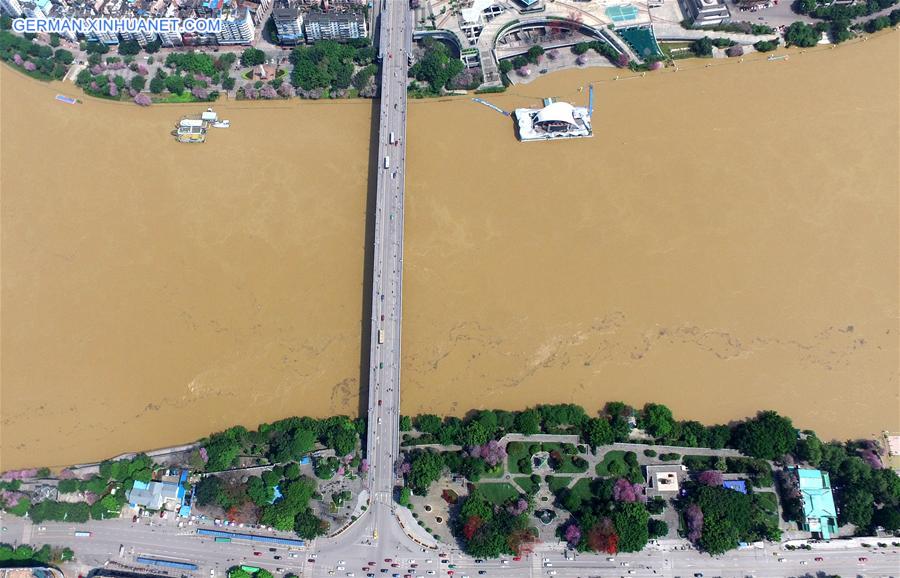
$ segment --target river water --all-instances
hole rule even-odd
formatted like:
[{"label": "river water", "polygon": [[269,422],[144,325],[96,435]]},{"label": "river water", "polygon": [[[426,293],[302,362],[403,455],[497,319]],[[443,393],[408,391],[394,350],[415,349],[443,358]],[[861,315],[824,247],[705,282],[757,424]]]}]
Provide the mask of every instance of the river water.
[{"label": "river water", "polygon": [[[505,109],[538,105],[541,96],[586,102],[588,82],[596,82],[595,138],[555,143],[518,143],[508,119],[465,98],[411,102],[409,115],[403,359],[403,411],[461,414],[478,407],[518,408],[537,403],[575,401],[593,410],[610,400],[666,403],[681,418],[720,423],[772,407],[828,437],[858,436],[900,427],[898,299],[898,185],[898,49],[900,34],[889,33],[833,50],[794,52],[788,61],[685,62],[680,70],[615,81],[615,70],[564,71],[486,99]],[[215,107],[233,128],[212,133],[204,146],[177,145],[167,133],[181,115],[199,112],[198,106],[138,107],[92,100],[71,107],[52,100],[61,85],[42,85],[2,68],[2,468],[70,463],[191,440],[234,423],[254,425],[289,415],[357,414],[371,102],[222,103]]]}]

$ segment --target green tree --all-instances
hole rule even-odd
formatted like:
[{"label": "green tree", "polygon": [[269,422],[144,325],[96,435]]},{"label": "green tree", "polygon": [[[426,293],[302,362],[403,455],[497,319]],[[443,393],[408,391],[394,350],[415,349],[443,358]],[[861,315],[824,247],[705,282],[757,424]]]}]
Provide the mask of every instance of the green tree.
[{"label": "green tree", "polygon": [[733,431],[732,444],[738,449],[749,456],[773,460],[793,451],[797,441],[797,433],[789,418],[782,417],[773,411],[763,411],[755,418],[739,424]]},{"label": "green tree", "polygon": [[400,505],[405,507],[409,507],[410,503],[410,498],[411,492],[409,488],[404,486],[400,490],[398,501]]},{"label": "green tree", "polygon": [[648,520],[648,532],[649,538],[654,539],[666,536],[668,533],[668,526],[666,522],[661,520],[653,519]]},{"label": "green tree", "polygon": [[[171,94],[180,95],[184,92],[185,86],[184,79],[180,76],[176,74],[168,76],[165,80],[165,87]],[[233,448],[235,449],[234,457],[236,457],[237,453],[240,449],[239,445]],[[210,449],[208,446],[207,450],[209,453]],[[212,456],[209,461],[212,462]],[[229,461],[229,467],[231,464]]]},{"label": "green tree", "polygon": [[422,496],[426,495],[430,484],[439,479],[444,467],[444,463],[442,457],[439,453],[428,451],[421,451],[413,453],[410,457],[410,470],[406,482],[414,494]]},{"label": "green tree", "polygon": [[77,479],[64,479],[59,482],[57,489],[59,493],[64,494],[78,492],[80,484]]},{"label": "green tree", "polygon": [[823,458],[823,444],[812,432],[808,432],[805,438],[797,441],[794,453],[798,460],[805,462],[817,468]]},{"label": "green tree", "polygon": [[165,81],[158,76],[156,76],[150,80],[149,87],[151,93],[156,94],[160,94],[165,88]]},{"label": "green tree", "polygon": [[240,58],[241,65],[245,67],[250,67],[260,65],[264,63],[266,59],[265,53],[261,50],[252,47],[244,50],[241,55]]},{"label": "green tree", "polygon": [[786,30],[784,34],[785,41],[788,46],[811,47],[817,44],[821,36],[820,32],[815,27],[799,21],[791,24]]},{"label": "green tree", "polygon": [[299,536],[305,539],[313,539],[321,535],[327,533],[328,524],[318,518],[308,509],[302,511],[297,515],[294,530]]},{"label": "green tree", "polygon": [[131,88],[139,92],[143,90],[146,84],[146,78],[140,75],[137,75],[131,78]]},{"label": "green tree", "polygon": [[712,55],[713,43],[709,37],[705,37],[694,41],[691,45],[691,51],[697,56],[703,57]]},{"label": "green tree", "polygon": [[53,57],[57,61],[65,65],[71,64],[74,60],[74,55],[70,51],[63,49],[57,49],[54,53]]},{"label": "green tree", "polygon": [[507,74],[512,71],[513,67],[512,62],[508,59],[504,59],[499,62],[499,69],[502,74]]},{"label": "green tree", "polygon": [[648,525],[649,515],[643,504],[636,502],[620,504],[612,517],[616,532],[619,537],[618,547],[620,552],[637,552],[644,548],[649,540]]},{"label": "green tree", "polygon": [[539,45],[531,46],[527,52],[527,60],[533,64],[537,64],[540,60],[541,56],[546,52],[543,47]]},{"label": "green tree", "polygon": [[667,437],[672,434],[675,428],[675,421],[669,408],[662,404],[646,404],[642,413],[642,423],[643,427],[649,434],[658,439]]},{"label": "green tree", "polygon": [[471,421],[465,426],[464,435],[464,445],[471,446],[480,446],[488,442],[489,437],[489,433],[482,423],[478,421]]},{"label": "green tree", "polygon": [[430,414],[417,415],[414,421],[415,428],[422,433],[437,434],[440,430],[442,425],[441,420],[437,415]]},{"label": "green tree", "polygon": [[850,523],[862,529],[867,528],[871,522],[874,514],[874,496],[866,490],[858,487],[851,486],[842,491],[841,500],[840,517],[844,523]]},{"label": "green tree", "polygon": [[400,417],[399,424],[399,429],[402,431],[408,431],[412,430],[412,419],[408,416],[404,415]]},{"label": "green tree", "polygon": [[141,48],[138,42],[131,40],[119,42],[118,51],[119,55],[123,56],[136,55],[141,52]]},{"label": "green tree", "polygon": [[540,433],[540,417],[537,411],[533,409],[529,409],[519,413],[516,419],[515,426],[517,431],[525,435],[532,435]]},{"label": "green tree", "polygon": [[587,443],[594,447],[612,444],[615,438],[609,422],[606,418],[601,417],[599,418],[590,418],[585,423],[582,434],[582,439]]},{"label": "green tree", "polygon": [[223,489],[221,480],[215,476],[206,476],[195,486],[194,491],[198,504],[202,506],[217,504],[221,503]]},{"label": "green tree", "polygon": [[262,506],[269,504],[274,497],[274,488],[266,483],[259,477],[253,476],[248,478],[246,485],[248,497],[256,504]]}]

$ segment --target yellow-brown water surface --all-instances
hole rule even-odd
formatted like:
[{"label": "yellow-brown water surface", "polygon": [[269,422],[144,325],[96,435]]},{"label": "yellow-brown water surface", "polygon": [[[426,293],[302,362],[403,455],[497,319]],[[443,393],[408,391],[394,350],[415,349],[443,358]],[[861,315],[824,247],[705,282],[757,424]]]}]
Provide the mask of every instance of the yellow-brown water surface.
[{"label": "yellow-brown water surface", "polygon": [[[829,438],[862,435],[899,425],[898,360],[898,34],[890,33],[831,51],[794,53],[789,61],[683,65],[682,70],[613,82],[609,70],[565,71],[487,99],[507,109],[538,105],[541,96],[584,102],[577,88],[598,80],[594,139],[554,143],[518,143],[508,119],[467,99],[411,102],[409,116],[404,315],[403,411],[461,414],[474,407],[520,408],[535,403],[576,401],[593,410],[610,400],[666,402],[679,417],[719,423],[773,407]],[[71,107],[52,100],[64,87],[40,84],[3,68],[2,99],[2,461],[0,467],[70,463],[191,440],[237,422],[252,426],[288,415],[357,414],[370,102],[224,103],[215,107],[233,128],[212,133],[204,146],[176,145],[167,133],[181,115],[199,112],[198,105],[142,108],[92,100]]]},{"label": "yellow-brown water surface", "polygon": [[517,143],[509,119],[469,101],[417,103],[411,107],[408,160],[410,167],[405,260],[403,406],[405,412],[463,413],[473,407],[519,408],[545,402],[578,402],[593,410],[614,399],[640,406],[650,400],[668,404],[680,418],[722,423],[771,407],[830,437],[864,435],[900,425],[898,389],[898,134],[898,41],[900,34],[894,33],[834,49],[792,54],[788,61],[693,62],[639,79],[608,81],[616,72],[565,71],[486,99],[509,111],[518,106],[539,107],[544,96],[586,104],[588,82],[597,79],[593,139],[548,143]]},{"label": "yellow-brown water surface", "polygon": [[181,116],[201,112],[201,105],[139,107],[84,98],[85,104],[66,105],[53,100],[59,90],[75,95],[71,86],[39,84],[4,67],[2,74],[2,469],[37,464],[65,464],[189,441],[236,423],[251,425],[295,414],[324,415],[357,411],[370,102],[217,104],[215,109],[232,123],[230,130],[212,130],[205,145],[176,144],[169,133]]}]

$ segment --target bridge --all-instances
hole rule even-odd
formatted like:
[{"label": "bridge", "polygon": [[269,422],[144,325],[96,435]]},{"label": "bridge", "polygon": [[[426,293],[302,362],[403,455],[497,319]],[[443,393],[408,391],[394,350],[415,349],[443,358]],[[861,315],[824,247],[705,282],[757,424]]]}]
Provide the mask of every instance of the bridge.
[{"label": "bridge", "polygon": [[[402,285],[407,94],[407,74],[412,41],[413,24],[406,0],[376,0],[373,7],[378,33],[378,50],[381,66],[376,195],[374,213],[374,235],[368,380],[368,423],[366,457],[369,465],[366,488],[369,494],[369,507],[346,531],[329,539],[319,540],[314,547],[321,559],[311,574],[323,575],[344,560],[346,567],[357,571],[370,560],[382,562],[386,558],[411,557],[422,553],[423,547],[432,545],[411,540],[397,516],[393,494],[396,480],[395,465],[400,454],[399,430],[402,310]],[[407,524],[406,531],[422,531],[414,524]]]}]

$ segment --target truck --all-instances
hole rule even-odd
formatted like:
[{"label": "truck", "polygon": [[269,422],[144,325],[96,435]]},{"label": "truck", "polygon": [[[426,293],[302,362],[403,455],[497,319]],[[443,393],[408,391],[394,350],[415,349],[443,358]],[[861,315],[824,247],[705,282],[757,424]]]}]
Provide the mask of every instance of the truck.
[{"label": "truck", "polygon": [[228,537],[216,537],[215,536],[214,541],[218,543],[230,543],[232,539]]},{"label": "truck", "polygon": [[396,141],[395,134],[393,131],[391,131],[389,137],[389,143],[393,145]]},{"label": "truck", "polygon": [[75,537],[89,537],[93,534],[92,533],[88,531],[75,531],[74,534]]},{"label": "truck", "polygon": [[383,345],[384,341],[385,333],[383,329],[378,330],[378,343]]},{"label": "truck", "polygon": [[389,169],[390,167],[390,160],[389,156],[385,156],[384,159],[384,167],[385,169]]}]

